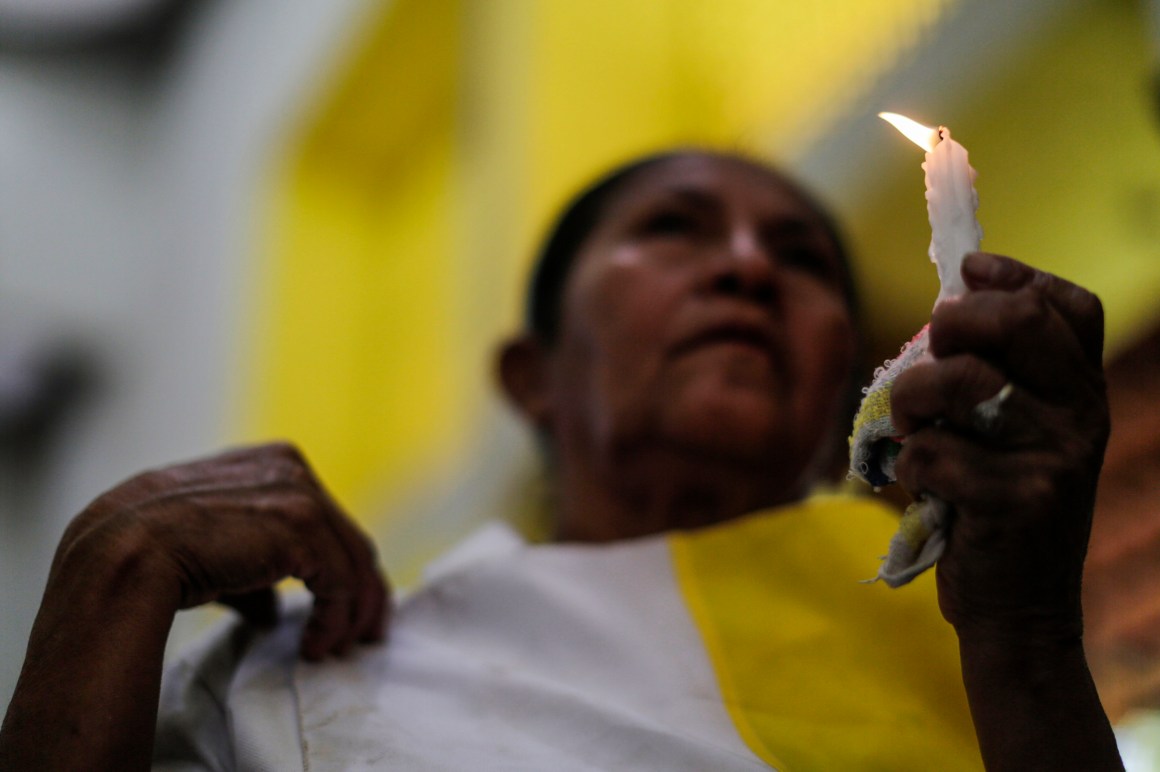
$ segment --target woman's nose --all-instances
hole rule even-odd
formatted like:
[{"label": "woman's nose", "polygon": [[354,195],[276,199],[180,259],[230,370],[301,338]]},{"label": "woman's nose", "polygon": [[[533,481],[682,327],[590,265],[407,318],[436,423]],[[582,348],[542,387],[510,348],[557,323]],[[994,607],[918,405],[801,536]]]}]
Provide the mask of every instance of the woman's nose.
[{"label": "woman's nose", "polygon": [[771,304],[777,296],[777,272],[773,257],[767,251],[755,234],[747,231],[732,233],[727,247],[715,262],[711,284],[714,291],[739,297],[763,304]]}]

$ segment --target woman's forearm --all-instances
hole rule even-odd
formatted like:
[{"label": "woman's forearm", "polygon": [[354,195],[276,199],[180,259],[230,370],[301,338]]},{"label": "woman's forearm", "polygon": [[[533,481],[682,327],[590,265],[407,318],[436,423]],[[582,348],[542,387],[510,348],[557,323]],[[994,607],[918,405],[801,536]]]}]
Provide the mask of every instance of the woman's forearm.
[{"label": "woman's forearm", "polygon": [[176,608],[171,590],[150,571],[146,557],[128,554],[108,562],[60,557],[51,574],[42,606],[33,627],[24,666],[0,733],[0,769],[138,770],[149,769],[165,644]]},{"label": "woman's forearm", "polygon": [[960,634],[960,651],[964,681],[983,759],[988,770],[1123,770],[1115,740],[1089,672],[1080,638],[1033,645],[1020,642],[1000,641]]}]

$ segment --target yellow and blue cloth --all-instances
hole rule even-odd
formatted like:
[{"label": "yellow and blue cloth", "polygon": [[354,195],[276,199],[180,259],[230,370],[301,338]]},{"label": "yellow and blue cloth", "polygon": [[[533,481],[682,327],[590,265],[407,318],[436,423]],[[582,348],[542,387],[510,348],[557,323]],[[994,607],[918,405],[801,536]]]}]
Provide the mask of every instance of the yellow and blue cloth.
[{"label": "yellow and blue cloth", "polygon": [[[901,373],[918,362],[929,359],[928,330],[927,324],[902,349],[899,356],[877,368],[856,415],[850,440],[850,474],[868,483],[876,489],[896,481],[894,468],[903,440],[893,422],[891,414],[891,395],[894,382]],[[904,585],[934,565],[943,552],[952,513],[948,504],[938,498],[928,497],[913,502],[904,512],[897,531],[890,540],[887,553],[882,560],[876,578],[895,588]]]}]

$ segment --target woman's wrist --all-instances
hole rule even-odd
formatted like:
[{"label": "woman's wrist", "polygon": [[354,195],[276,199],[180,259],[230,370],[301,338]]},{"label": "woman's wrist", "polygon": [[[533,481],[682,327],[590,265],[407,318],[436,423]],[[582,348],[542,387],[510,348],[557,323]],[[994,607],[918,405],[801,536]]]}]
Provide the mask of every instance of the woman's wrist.
[{"label": "woman's wrist", "polygon": [[981,751],[988,769],[1121,769],[1115,741],[1088,668],[1081,635],[1055,630],[1052,634],[1016,635],[1008,629],[960,630],[959,641],[963,677]]},{"label": "woman's wrist", "polygon": [[83,529],[83,517],[78,519],[79,532],[71,536],[67,532],[59,548],[49,575],[45,603],[55,591],[63,592],[68,606],[79,612],[78,604],[95,608],[105,617],[122,605],[131,605],[135,613],[145,612],[152,616],[171,619],[182,606],[182,586],[175,564],[141,522],[132,521],[110,524],[107,520],[88,529]]},{"label": "woman's wrist", "polygon": [[[180,589],[174,568],[145,540],[128,530],[110,539],[109,534],[80,530],[67,534],[54,561],[42,604],[32,629],[25,663],[0,736],[0,768],[99,768],[144,769],[148,767],[165,644],[179,603]],[[68,726],[67,734],[56,730]]]}]

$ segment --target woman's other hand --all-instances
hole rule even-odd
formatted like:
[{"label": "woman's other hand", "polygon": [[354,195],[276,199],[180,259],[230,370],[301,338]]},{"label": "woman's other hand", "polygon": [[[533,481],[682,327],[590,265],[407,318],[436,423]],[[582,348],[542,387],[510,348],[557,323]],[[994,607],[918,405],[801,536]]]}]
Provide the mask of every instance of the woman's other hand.
[{"label": "woman's other hand", "polygon": [[389,606],[388,589],[376,566],[372,545],[327,494],[297,450],[283,443],[243,449],[143,473],[113,488],[90,504],[67,528],[53,562],[42,604],[32,629],[24,666],[0,733],[0,769],[145,769],[149,768],[165,644],[176,610],[216,600],[230,604],[259,625],[273,623],[277,611],[272,586],[286,576],[300,577],[314,595],[314,606],[301,641],[301,654],[310,660],[347,651],[354,642],[380,640]]},{"label": "woman's other hand", "polygon": [[303,635],[301,654],[310,660],[344,653],[355,643],[382,639],[390,592],[377,566],[373,545],[326,492],[296,447],[275,443],[225,452],[211,457],[145,472],[116,486],[90,504],[67,528],[55,559],[50,584],[65,570],[81,576],[110,561],[132,566],[151,586],[153,596],[171,602],[171,612],[217,600],[233,607],[254,624],[265,626],[275,622],[278,607],[272,586],[287,576],[301,579],[314,596],[313,610]]}]

